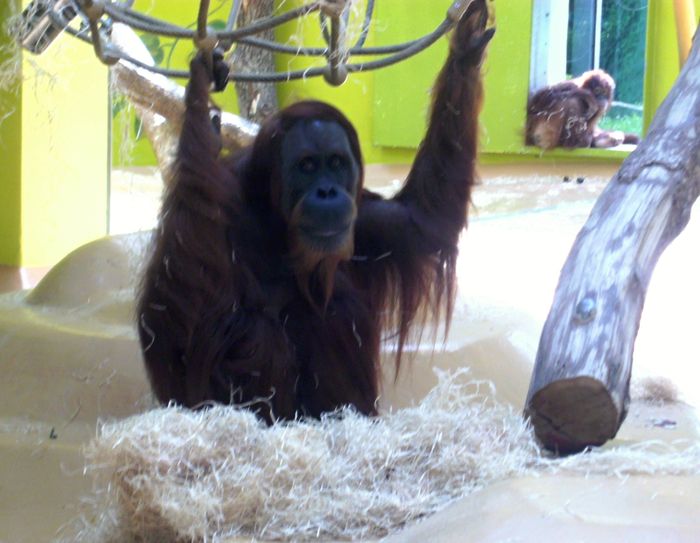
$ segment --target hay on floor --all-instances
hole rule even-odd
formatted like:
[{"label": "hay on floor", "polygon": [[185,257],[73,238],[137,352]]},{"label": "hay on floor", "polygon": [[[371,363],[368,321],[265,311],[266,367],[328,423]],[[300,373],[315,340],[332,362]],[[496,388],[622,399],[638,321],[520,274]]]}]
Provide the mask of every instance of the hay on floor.
[{"label": "hay on floor", "polygon": [[101,427],[99,435],[86,451],[89,470],[101,478],[100,495],[110,503],[100,505],[98,515],[87,523],[78,538],[83,541],[216,541],[235,536],[282,540],[377,538],[396,531],[410,522],[440,510],[454,500],[495,481],[515,476],[560,471],[600,475],[647,473],[683,474],[700,473],[700,449],[697,445],[682,449],[656,444],[605,450],[559,459],[544,458],[520,412],[495,402],[489,383],[471,381],[466,370],[441,376],[439,385],[417,406],[369,419],[347,410],[319,421],[304,421],[265,427],[249,411],[221,406],[197,412],[172,407],[160,409]]}]

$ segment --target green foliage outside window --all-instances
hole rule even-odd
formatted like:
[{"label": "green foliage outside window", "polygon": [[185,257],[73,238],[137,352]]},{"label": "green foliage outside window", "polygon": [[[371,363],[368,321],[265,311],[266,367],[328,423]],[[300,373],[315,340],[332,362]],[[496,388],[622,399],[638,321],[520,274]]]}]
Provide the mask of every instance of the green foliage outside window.
[{"label": "green foliage outside window", "polygon": [[639,107],[638,112],[627,107],[613,106],[601,123],[601,127],[608,130],[621,130],[638,134],[642,134],[643,122],[642,113],[645,58],[647,7],[647,0],[603,0],[603,6],[601,36],[600,67],[610,73],[616,82],[615,101]]}]

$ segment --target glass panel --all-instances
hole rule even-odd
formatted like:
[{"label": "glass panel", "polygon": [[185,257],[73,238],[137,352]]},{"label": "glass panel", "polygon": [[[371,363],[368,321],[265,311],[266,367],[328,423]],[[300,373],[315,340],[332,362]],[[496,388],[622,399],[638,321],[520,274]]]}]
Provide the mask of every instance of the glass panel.
[{"label": "glass panel", "polygon": [[641,134],[642,125],[643,83],[644,78],[647,10],[647,0],[603,0],[603,5],[600,46],[600,67],[608,72],[616,82],[615,101],[612,107],[600,124],[602,128],[609,130],[619,130]]},{"label": "glass panel", "polygon": [[597,5],[596,0],[569,0],[569,13],[567,47],[567,62],[566,71],[569,77],[579,75],[595,66],[596,9]]}]

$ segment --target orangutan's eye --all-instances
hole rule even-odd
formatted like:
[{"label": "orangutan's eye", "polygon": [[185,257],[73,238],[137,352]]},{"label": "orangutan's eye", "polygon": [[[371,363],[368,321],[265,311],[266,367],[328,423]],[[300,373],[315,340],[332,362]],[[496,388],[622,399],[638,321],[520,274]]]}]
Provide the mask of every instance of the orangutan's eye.
[{"label": "orangutan's eye", "polygon": [[337,154],[333,154],[330,158],[328,162],[329,167],[333,170],[336,171],[340,169],[344,164],[345,160],[342,156]]},{"label": "orangutan's eye", "polygon": [[312,174],[316,171],[317,167],[316,160],[312,157],[305,157],[300,160],[297,165],[298,169],[302,172],[306,174]]}]

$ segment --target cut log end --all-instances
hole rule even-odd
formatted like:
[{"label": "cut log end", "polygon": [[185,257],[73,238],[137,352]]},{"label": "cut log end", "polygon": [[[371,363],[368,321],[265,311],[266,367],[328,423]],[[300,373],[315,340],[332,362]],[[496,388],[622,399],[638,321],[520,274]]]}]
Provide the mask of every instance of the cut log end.
[{"label": "cut log end", "polygon": [[535,393],[527,405],[525,414],[530,419],[537,437],[544,447],[558,454],[567,454],[579,452],[590,446],[599,446],[615,436],[622,418],[609,392],[603,383],[590,377],[577,377],[552,382]]}]

